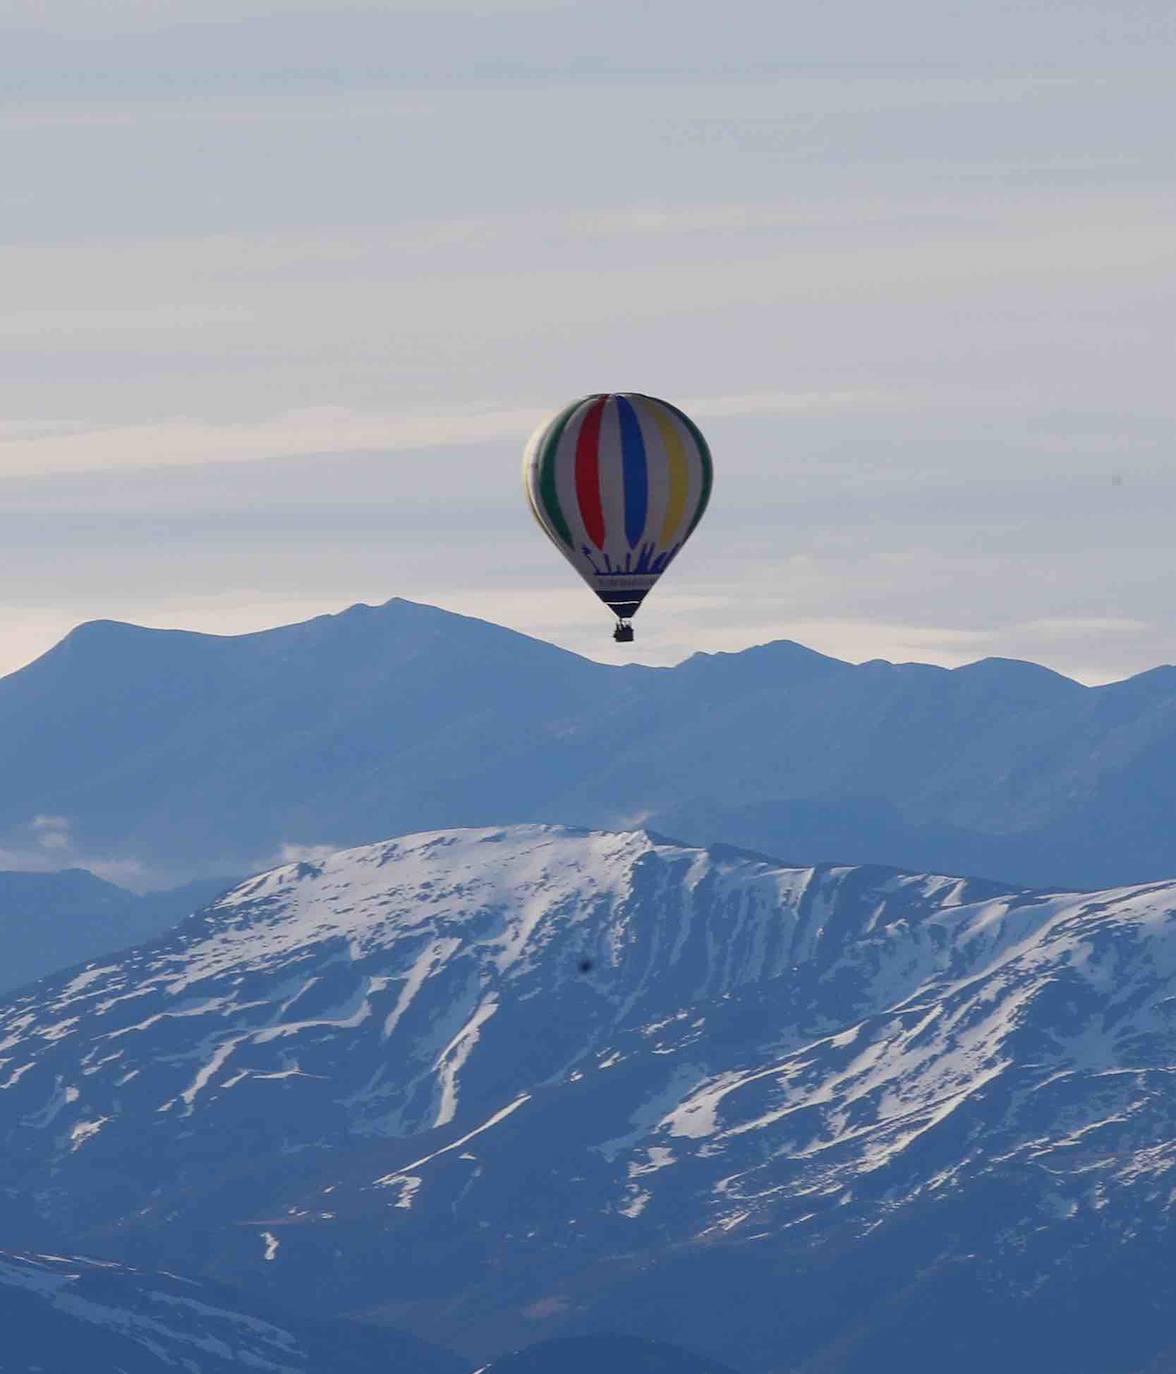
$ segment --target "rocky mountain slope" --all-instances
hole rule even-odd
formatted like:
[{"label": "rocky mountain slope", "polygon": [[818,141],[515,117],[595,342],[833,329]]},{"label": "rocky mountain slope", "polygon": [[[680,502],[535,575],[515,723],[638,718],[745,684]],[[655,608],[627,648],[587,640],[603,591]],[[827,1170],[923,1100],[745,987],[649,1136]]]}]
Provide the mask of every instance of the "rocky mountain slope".
[{"label": "rocky mountain slope", "polygon": [[136,861],[169,882],[194,873],[250,871],[277,861],[285,846],[351,845],[432,827],[546,819],[601,827],[644,823],[694,842],[728,841],[809,862],[888,862],[918,871],[983,873],[1017,883],[1090,887],[1167,878],[1176,874],[1176,669],[1158,669],[1122,683],[1091,689],[1031,664],[990,660],[952,671],[916,664],[845,664],[786,642],[726,655],[697,655],[674,669],[607,667],[483,622],[400,600],[257,634],[227,637],[149,630],[106,622],[84,625],[36,663],[0,681],[0,843],[14,853],[34,843],[37,817],[56,817],[68,828],[72,862]]},{"label": "rocky mountain slope", "polygon": [[739,851],[694,849],[647,835],[522,826],[418,835],[275,870],[242,885],[159,943],[46,984],[0,1008],[0,1231],[24,1246],[82,1248],[151,1267],[199,1269],[254,1292],[405,1327],[481,1362],[540,1338],[606,1331],[675,1343],[750,1374],[851,1374],[870,1368],[988,1370],[1041,1341],[1071,1374],[1133,1374],[1170,1342],[1165,1315],[1176,1296],[1171,1220],[1176,1154],[1176,884],[1158,884],[1095,894],[1041,894],[959,879],[844,866],[798,869]]},{"label": "rocky mountain slope", "polygon": [[634,1338],[599,1336],[564,1339],[542,1342],[496,1361],[478,1374],[601,1374],[604,1370],[614,1374],[732,1374],[731,1370],[712,1361],[698,1358],[678,1347]]},{"label": "rocky mountain slope", "polygon": [[227,879],[196,880],[177,889],[141,894],[133,893],[81,869],[52,872],[0,871],[0,995],[48,974],[128,947],[159,935],[233,884]]},{"label": "rocky mountain slope", "polygon": [[116,1374],[159,1374],[178,1369],[200,1374],[236,1374],[244,1368],[259,1374],[465,1374],[462,1363],[403,1335],[337,1323],[317,1327],[312,1323],[286,1321],[237,1309],[229,1296],[206,1283],[162,1273],[146,1273],[113,1263],[77,1257],[40,1256],[0,1251],[0,1370],[5,1374]]}]

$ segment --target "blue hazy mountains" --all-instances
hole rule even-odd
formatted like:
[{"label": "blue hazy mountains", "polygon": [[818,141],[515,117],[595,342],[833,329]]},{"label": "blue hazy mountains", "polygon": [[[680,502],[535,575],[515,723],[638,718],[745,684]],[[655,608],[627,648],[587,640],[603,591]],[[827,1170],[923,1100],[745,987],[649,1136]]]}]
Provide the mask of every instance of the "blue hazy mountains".
[{"label": "blue hazy mountains", "polygon": [[651,1362],[665,1343],[742,1374],[991,1374],[994,1369],[1140,1374],[1171,1348],[1176,1288],[1172,1218],[1176,1187],[1176,883],[1093,893],[1038,894],[981,881],[844,866],[797,868],[734,850],[689,848],[639,832],[603,833],[530,825],[415,835],[284,867],[245,882],[156,943],[49,980],[0,1004],[0,1236],[28,1252],[91,1255],[231,1285],[234,1311],[294,1310],[322,1321],[396,1327],[460,1353],[473,1370],[529,1343],[607,1335],[630,1338]]},{"label": "blue hazy mountains", "polygon": [[186,915],[204,905],[231,884],[228,879],[196,880],[177,889],[137,895],[81,869],[50,872],[0,871],[0,994],[51,972],[134,945],[162,933]]},{"label": "blue hazy mountains", "polygon": [[805,861],[888,862],[921,871],[977,873],[1037,886],[1090,887],[1176,875],[1176,670],[1164,667],[1115,685],[1091,689],[1028,663],[990,659],[953,672],[914,663],[848,665],[786,642],[726,655],[697,655],[674,669],[603,666],[487,623],[399,600],[231,639],[101,622],[84,625],[31,666],[0,681],[0,844],[12,852],[32,842],[38,817],[56,817],[71,840],[70,861],[136,860],[166,883],[198,874],[248,871],[278,860],[285,846],[346,845],[435,826],[550,820],[592,825],[646,824],[695,842],[726,841]]}]

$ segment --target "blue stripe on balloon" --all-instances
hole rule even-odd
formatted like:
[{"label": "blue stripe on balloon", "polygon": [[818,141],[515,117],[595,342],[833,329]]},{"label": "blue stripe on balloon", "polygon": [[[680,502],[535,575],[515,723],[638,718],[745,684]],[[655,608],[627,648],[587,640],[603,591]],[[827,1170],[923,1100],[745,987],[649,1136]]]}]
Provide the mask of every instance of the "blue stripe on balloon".
[{"label": "blue stripe on balloon", "polygon": [[623,395],[616,396],[621,433],[625,507],[625,529],[629,547],[634,549],[644,536],[648,510],[648,474],[645,444],[639,421],[632,405]]}]

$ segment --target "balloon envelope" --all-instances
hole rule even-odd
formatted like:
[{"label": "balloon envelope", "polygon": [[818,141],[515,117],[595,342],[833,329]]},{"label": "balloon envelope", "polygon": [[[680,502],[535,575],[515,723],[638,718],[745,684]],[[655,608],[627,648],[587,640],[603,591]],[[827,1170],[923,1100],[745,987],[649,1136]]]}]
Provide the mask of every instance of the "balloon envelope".
[{"label": "balloon envelope", "polygon": [[713,480],[711,456],[700,431],[681,410],[662,400],[635,393],[591,394],[565,407],[535,433],[526,450],[523,475],[526,493],[538,523],[597,595],[620,619],[630,618],[694,530],[707,507]]}]

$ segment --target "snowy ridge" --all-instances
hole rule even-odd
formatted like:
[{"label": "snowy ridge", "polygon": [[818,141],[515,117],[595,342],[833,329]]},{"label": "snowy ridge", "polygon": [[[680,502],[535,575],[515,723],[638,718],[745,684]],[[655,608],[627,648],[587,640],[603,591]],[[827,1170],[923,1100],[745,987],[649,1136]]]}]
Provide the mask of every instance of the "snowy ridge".
[{"label": "snowy ridge", "polygon": [[102,1374],[160,1374],[173,1369],[192,1374],[233,1374],[244,1369],[259,1374],[458,1374],[465,1374],[462,1362],[395,1333],[372,1337],[339,1324],[331,1328],[300,1330],[298,1322],[261,1316],[240,1307],[240,1298],[203,1281],[82,1257],[0,1251],[0,1311],[3,1315],[0,1366],[8,1374],[75,1374],[86,1369]]},{"label": "snowy ridge", "polygon": [[[739,851],[694,849],[641,832],[608,833],[530,826],[421,834],[278,869],[243,884],[160,943],[56,981],[0,1007],[0,1209],[23,1209],[21,1225],[97,1232],[128,1254],[165,1220],[169,1245],[219,1227],[218,1264],[243,1282],[330,1288],[346,1310],[388,1303],[421,1334],[438,1338],[457,1318],[403,1296],[436,1263],[473,1339],[496,1302],[561,1312],[586,1265],[721,1245],[823,1247],[998,1188],[1026,1188],[1034,1200],[986,1235],[987,1253],[1024,1256],[1069,1236],[1133,1242],[1167,1226],[1175,1187],[1176,883],[1091,894],[1018,892],[985,882],[840,866],[800,869]],[[484,1281],[479,1237],[492,1234],[505,1267]],[[229,1140],[239,1179],[214,1170]]]},{"label": "snowy ridge", "polygon": [[[340,1045],[376,1037],[415,1066],[414,1079],[364,1083],[347,1101],[346,1128],[384,1135],[410,1134],[455,1120],[463,1087],[483,1057],[478,1048],[508,991],[513,1004],[591,989],[603,1027],[635,1027],[645,1013],[717,998],[832,960],[851,960],[864,1009],[892,1005],[940,969],[946,949],[974,946],[984,958],[1043,920],[1043,909],[1005,920],[1012,898],[956,909],[967,889],[960,881],[877,873],[869,910],[852,913],[874,958],[869,969],[835,927],[846,916],[839,896],[856,871],[793,869],[739,854],[717,855],[633,833],[594,833],[535,826],[423,835],[331,855],[322,865],[293,864],[260,876],[232,891],[170,941],[117,963],[89,967],[52,993],[19,998],[0,1022],[0,1085],[22,1086],[24,1124],[68,1130],[73,1147],[132,1112],[186,1114],[251,1082],[337,1071]],[[93,1033],[78,1073],[56,1075],[46,1100],[31,1105],[59,1042],[64,1067],[79,1037]],[[888,927],[888,917],[938,905],[957,929]],[[574,1069],[587,1049],[576,1043],[544,1064],[544,1082]],[[122,1089],[112,1109],[87,1109],[111,1088]],[[157,1044],[171,1032],[183,1041],[157,1062]],[[578,963],[590,959],[596,975],[586,984]]]},{"label": "snowy ridge", "polygon": [[306,1352],[292,1332],[226,1305],[223,1296],[203,1285],[168,1274],[151,1274],[94,1259],[0,1252],[0,1301],[5,1317],[0,1368],[60,1374],[79,1369],[120,1370],[127,1374],[149,1374],[173,1368],[219,1374],[248,1368],[258,1374],[306,1374]]}]

